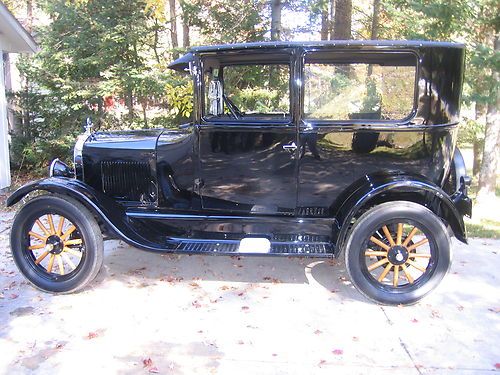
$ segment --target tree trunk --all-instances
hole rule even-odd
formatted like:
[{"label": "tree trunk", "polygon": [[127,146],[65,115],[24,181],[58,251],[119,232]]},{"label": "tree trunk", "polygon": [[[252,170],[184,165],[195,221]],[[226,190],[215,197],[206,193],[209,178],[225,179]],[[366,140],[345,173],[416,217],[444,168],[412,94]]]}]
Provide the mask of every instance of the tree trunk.
[{"label": "tree trunk", "polygon": [[378,39],[379,29],[379,25],[380,5],[380,0],[374,0],[373,3],[373,12],[371,28],[371,40],[375,40]]},{"label": "tree trunk", "polygon": [[186,48],[190,46],[190,32],[189,25],[186,19],[184,19],[183,22],[183,47]]},{"label": "tree trunk", "polygon": [[335,0],[330,0],[329,3],[329,21],[328,26],[329,30],[329,39],[332,40],[334,39],[334,31],[333,33],[334,28],[334,24],[335,4]]},{"label": "tree trunk", "polygon": [[281,0],[271,0],[271,40],[280,40],[282,31],[281,16],[282,7],[283,5]]},{"label": "tree trunk", "polygon": [[322,11],[321,12],[321,40],[328,40],[329,34],[329,27],[330,23],[329,20],[328,3],[326,3],[322,6],[324,7]]},{"label": "tree trunk", "polygon": [[351,27],[352,5],[352,0],[336,0],[335,4],[334,27],[333,31],[335,40],[345,40],[351,38]]},{"label": "tree trunk", "polygon": [[[495,195],[496,182],[500,143],[500,114],[497,112],[500,105],[500,72],[493,70],[492,76],[494,84],[492,90],[494,90],[494,102],[489,102],[486,118],[485,136],[483,158],[479,179],[479,187],[477,199],[479,203],[488,203],[487,201]],[[494,41],[494,49],[497,54],[500,50],[499,34],[497,34]]]},{"label": "tree trunk", "polygon": [[176,5],[176,1],[174,0],[169,0],[170,21],[171,33],[171,41],[173,52],[173,58],[176,59],[179,57],[179,53],[176,49],[178,48],[178,43],[177,22]]},{"label": "tree trunk", "polygon": [[157,63],[160,64],[161,62],[161,60],[158,52],[159,34],[159,25],[158,20],[156,17],[154,21],[155,22],[154,35],[153,49]]},{"label": "tree trunk", "polygon": [[[373,3],[373,11],[371,28],[371,32],[370,39],[374,40],[378,39],[379,27],[379,22],[380,4],[380,0],[374,0]],[[367,71],[367,75],[370,77],[372,75],[373,71],[373,65],[369,63]]]},{"label": "tree trunk", "polygon": [[33,25],[33,5],[32,0],[27,0],[26,5],[27,14],[26,23],[26,30],[30,33],[31,33]]},{"label": "tree trunk", "polygon": [[484,145],[482,141],[475,139],[473,142],[473,167],[472,174],[473,176],[477,176],[481,169],[482,153]]}]

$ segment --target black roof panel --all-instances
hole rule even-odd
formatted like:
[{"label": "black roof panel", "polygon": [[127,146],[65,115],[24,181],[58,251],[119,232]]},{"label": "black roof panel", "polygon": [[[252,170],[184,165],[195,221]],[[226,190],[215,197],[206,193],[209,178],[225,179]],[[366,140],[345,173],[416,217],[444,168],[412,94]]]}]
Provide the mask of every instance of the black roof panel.
[{"label": "black roof panel", "polygon": [[228,44],[205,46],[192,47],[190,50],[194,52],[211,52],[237,50],[252,49],[288,48],[291,47],[326,47],[330,46],[355,47],[371,46],[378,47],[393,47],[397,48],[418,47],[435,47],[458,48],[464,48],[465,46],[459,43],[427,41],[405,40],[394,41],[384,40],[333,40],[329,41],[305,41],[301,42],[295,41],[275,41]]}]

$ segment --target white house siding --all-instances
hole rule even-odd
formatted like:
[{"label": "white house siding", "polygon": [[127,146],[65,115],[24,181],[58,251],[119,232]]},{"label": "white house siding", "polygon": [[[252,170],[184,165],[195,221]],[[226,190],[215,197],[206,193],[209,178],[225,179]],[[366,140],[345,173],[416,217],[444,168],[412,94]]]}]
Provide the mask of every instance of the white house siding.
[{"label": "white house siding", "polygon": [[[7,108],[7,104],[5,92],[4,70],[3,61],[2,57],[0,67],[0,190],[10,186],[11,181],[10,168],[9,156],[8,133]],[[3,56],[3,49],[0,43],[0,56]]]}]

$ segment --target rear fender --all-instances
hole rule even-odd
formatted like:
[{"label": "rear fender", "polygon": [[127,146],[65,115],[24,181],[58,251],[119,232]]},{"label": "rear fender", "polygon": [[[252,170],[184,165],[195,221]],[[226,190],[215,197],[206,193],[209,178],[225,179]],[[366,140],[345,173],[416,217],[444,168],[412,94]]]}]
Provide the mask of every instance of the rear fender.
[{"label": "rear fender", "polygon": [[452,200],[440,187],[419,175],[404,174],[397,172],[385,172],[365,176],[355,182],[342,193],[330,208],[330,214],[335,218],[333,229],[333,240],[336,244],[335,251],[335,256],[339,255],[344,248],[351,225],[360,215],[368,209],[378,204],[398,200],[412,201],[428,208],[438,216],[444,220],[446,224],[450,226],[456,238],[467,244],[466,231],[462,216]]}]

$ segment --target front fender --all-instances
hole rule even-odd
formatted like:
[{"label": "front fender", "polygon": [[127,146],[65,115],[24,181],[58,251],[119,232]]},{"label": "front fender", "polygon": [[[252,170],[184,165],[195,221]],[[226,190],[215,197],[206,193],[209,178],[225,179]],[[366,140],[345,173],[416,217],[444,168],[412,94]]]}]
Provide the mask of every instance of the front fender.
[{"label": "front fender", "polygon": [[351,222],[366,209],[378,204],[390,201],[401,200],[411,201],[424,205],[449,224],[454,234],[460,241],[467,243],[466,231],[462,216],[450,196],[439,187],[422,176],[397,172],[384,172],[366,176],[356,181],[340,195],[330,208],[330,214],[335,218],[333,232],[333,239],[336,243],[335,255],[338,256],[345,244],[350,227]]},{"label": "front fender", "polygon": [[11,194],[7,200],[6,204],[9,207],[17,203],[31,192],[38,191],[44,191],[61,196],[68,196],[74,198],[88,208],[106,227],[110,231],[129,244],[136,247],[153,251],[158,250],[158,246],[152,242],[140,236],[127,219],[125,210],[122,206],[112,199],[88,185],[78,180],[70,178],[59,177],[55,178],[48,178],[40,180],[24,185]]}]

